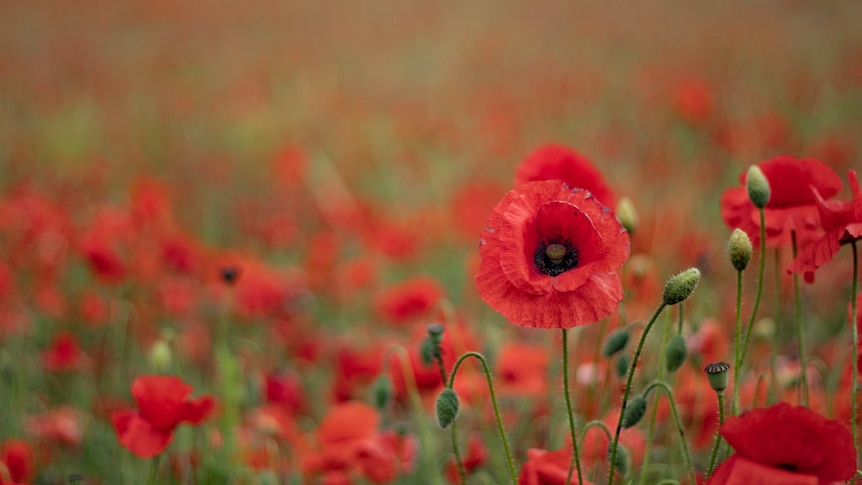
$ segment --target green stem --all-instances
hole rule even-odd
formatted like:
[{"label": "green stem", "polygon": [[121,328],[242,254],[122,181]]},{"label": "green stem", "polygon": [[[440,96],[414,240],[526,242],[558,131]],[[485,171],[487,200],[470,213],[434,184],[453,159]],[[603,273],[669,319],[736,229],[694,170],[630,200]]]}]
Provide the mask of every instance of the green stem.
[{"label": "green stem", "polygon": [[735,340],[734,381],[733,412],[734,416],[739,414],[739,379],[741,364],[741,350],[740,346],[741,342],[741,312],[742,290],[742,282],[743,272],[738,269],[737,274],[736,312],[736,321]]},{"label": "green stem", "polygon": [[774,309],[774,314],[773,335],[772,347],[770,359],[770,371],[771,385],[768,389],[768,394],[765,400],[769,405],[778,401],[778,392],[777,363],[781,339],[780,326],[776,323],[781,320],[780,309],[781,311],[780,284],[781,275],[780,266],[780,249],[776,248],[774,252]]},{"label": "green stem", "polygon": [[582,472],[579,455],[577,439],[571,401],[569,386],[569,374],[567,329],[563,327],[562,332],[563,375],[564,389],[569,424],[570,434],[572,442],[573,452],[572,462],[569,468],[565,484],[567,485],[571,483],[573,467],[577,469],[578,484],[583,483]]},{"label": "green stem", "polygon": [[752,312],[748,327],[746,331],[746,336],[743,342],[741,355],[739,360],[743,363],[747,350],[749,341],[751,336],[751,332],[754,325],[762,294],[764,274],[765,264],[766,238],[765,229],[765,213],[763,208],[759,208],[760,218],[760,243],[759,266],[757,290]]},{"label": "green stem", "polygon": [[583,429],[581,433],[580,442],[582,445],[585,438],[587,431],[593,427],[597,427],[603,430],[608,438],[609,442],[612,438],[610,430],[604,422],[600,420],[592,420],[585,424]]},{"label": "green stem", "polygon": [[463,463],[457,441],[456,421],[451,422],[450,430],[451,440],[452,446],[455,456],[460,479],[460,485],[466,485],[467,476],[465,467]]},{"label": "green stem", "polygon": [[150,485],[154,485],[158,483],[159,466],[162,454],[159,454],[151,459],[151,467],[148,482]]},{"label": "green stem", "polygon": [[513,485],[517,483],[517,477],[507,437],[504,430],[491,376],[487,363],[484,357],[481,353],[470,351],[462,355],[456,362],[450,375],[448,388],[453,388],[457,373],[463,361],[470,357],[478,359],[482,364],[483,369],[489,389],[491,400],[494,410],[498,429],[507,459]]},{"label": "green stem", "polygon": [[[799,350],[799,355],[801,370],[801,377],[802,397],[801,402],[803,406],[808,407],[809,399],[809,390],[807,378],[807,361],[806,357],[802,324],[802,307],[798,273],[794,272],[793,277],[794,283],[796,327]],[[791,237],[793,257],[795,260],[797,256],[797,250],[796,235],[795,231],[791,231]]]},{"label": "green stem", "polygon": [[609,457],[609,470],[608,485],[612,485],[613,483],[617,450],[619,443],[619,439],[622,426],[622,422],[631,388],[633,378],[639,357],[650,329],[667,304],[663,301],[649,321],[642,334],[629,369],[626,386],[624,392],[621,409],[619,415],[614,438]]},{"label": "green stem", "polygon": [[692,484],[696,483],[696,474],[694,466],[688,446],[688,443],[685,436],[685,432],[671,388],[665,381],[655,381],[646,388],[643,394],[645,398],[652,389],[657,388],[663,389],[670,404],[673,418],[677,428],[678,433],[680,437],[680,441],[690,473],[690,479]]},{"label": "green stem", "polygon": [[[857,291],[858,269],[858,255],[856,241],[852,240],[851,245],[853,253],[853,277],[851,287],[851,330],[852,334],[851,351],[852,382],[851,391],[851,427],[854,447],[858,446],[857,406],[858,366],[856,360],[852,356],[857,356],[858,338],[857,320],[858,316],[857,309]],[[858,462],[858,447],[857,449],[857,464]]]},{"label": "green stem", "polygon": [[[720,445],[721,439],[721,434],[717,431],[707,472],[707,479],[712,474]],[[718,398],[719,414],[719,429],[724,422],[724,396],[723,391],[717,391],[716,393]]]},{"label": "green stem", "polygon": [[681,335],[683,331],[684,315],[684,302],[681,302],[678,304],[679,308],[677,332]]},{"label": "green stem", "polygon": [[[658,402],[661,397],[657,395],[654,401],[648,429],[644,452],[644,458],[641,467],[642,470],[647,470],[650,465],[651,449],[657,416],[658,410]],[[665,324],[662,340],[662,349],[666,348],[669,339],[672,320],[669,313],[666,326]],[[664,378],[665,366],[665,353],[661,352],[658,364],[658,371],[657,380],[661,382]],[[683,303],[679,303],[679,318],[678,331],[681,332],[683,317]],[[643,484],[648,473],[641,473],[639,479],[639,484]]]}]

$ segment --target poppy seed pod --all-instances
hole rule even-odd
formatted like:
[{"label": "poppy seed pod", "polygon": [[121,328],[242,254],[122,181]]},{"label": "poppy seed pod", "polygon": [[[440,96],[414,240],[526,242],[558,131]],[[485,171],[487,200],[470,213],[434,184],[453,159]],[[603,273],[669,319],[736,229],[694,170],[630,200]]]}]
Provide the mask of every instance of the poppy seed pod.
[{"label": "poppy seed pod", "polygon": [[671,278],[666,285],[663,294],[663,300],[666,305],[675,305],[685,300],[693,293],[699,282],[701,274],[697,268],[690,268]]},{"label": "poppy seed pod", "polygon": [[737,271],[742,271],[746,269],[752,256],[753,250],[751,241],[747,233],[737,227],[731,234],[728,245],[728,253],[732,264]]},{"label": "poppy seed pod", "polygon": [[762,171],[757,165],[752,165],[749,169],[746,176],[746,188],[750,200],[755,206],[762,209],[766,206],[770,198],[770,185]]},{"label": "poppy seed pod", "polygon": [[454,421],[457,416],[459,408],[459,400],[456,392],[450,388],[446,388],[441,393],[437,399],[435,408],[439,425],[445,429]]},{"label": "poppy seed pod", "polygon": [[619,328],[608,336],[605,341],[602,348],[601,353],[603,357],[607,358],[612,356],[624,349],[628,342],[630,333],[627,328]]},{"label": "poppy seed pod", "polygon": [[646,412],[647,406],[647,401],[641,394],[633,398],[628,402],[622,421],[622,428],[627,429],[633,427],[642,419]]},{"label": "poppy seed pod", "polygon": [[707,374],[710,386],[718,393],[724,392],[728,384],[728,371],[730,368],[730,364],[723,362],[716,362],[706,365],[704,369]]},{"label": "poppy seed pod", "polygon": [[680,335],[673,335],[665,348],[665,366],[667,371],[672,373],[679,369],[685,361],[687,354],[687,346],[684,338]]}]

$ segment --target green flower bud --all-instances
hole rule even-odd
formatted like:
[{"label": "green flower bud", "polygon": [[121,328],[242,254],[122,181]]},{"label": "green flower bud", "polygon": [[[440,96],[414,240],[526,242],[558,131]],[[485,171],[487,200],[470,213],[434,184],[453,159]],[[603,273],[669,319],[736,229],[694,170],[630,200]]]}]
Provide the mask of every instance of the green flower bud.
[{"label": "green flower bud", "polygon": [[642,419],[646,412],[647,406],[647,400],[641,395],[637,395],[628,402],[626,408],[622,421],[622,425],[623,429],[628,429],[637,424]]},{"label": "green flower bud", "polygon": [[439,425],[445,429],[454,421],[458,413],[459,407],[459,400],[456,392],[450,388],[446,388],[441,393],[437,399],[435,408]]},{"label": "green flower bud", "polygon": [[171,366],[172,358],[172,352],[167,342],[160,339],[150,348],[147,356],[150,366],[157,372],[167,372]]},{"label": "green flower bud", "polygon": [[718,393],[724,392],[728,384],[729,376],[728,370],[730,369],[730,364],[723,362],[715,362],[707,365],[704,369],[707,374],[710,386]]},{"label": "green flower bud", "polygon": [[436,345],[440,345],[442,341],[443,335],[445,328],[442,324],[438,323],[433,323],[428,326],[426,330],[428,334],[431,339]]},{"label": "green flower bud", "polygon": [[757,208],[764,208],[767,204],[770,198],[770,185],[762,171],[757,165],[752,165],[749,169],[746,176],[746,188],[751,201]]},{"label": "green flower bud", "polygon": [[434,363],[437,353],[438,348],[435,344],[430,336],[422,341],[420,349],[420,355],[423,365],[427,367],[432,365]]},{"label": "green flower bud", "polygon": [[[614,461],[615,461],[615,468],[624,478],[628,473],[630,462],[630,458],[628,450],[622,445],[618,443],[618,445]],[[607,454],[609,460],[610,458],[612,445],[609,444]]]},{"label": "green flower bud", "polygon": [[616,330],[607,337],[603,345],[601,352],[602,356],[607,358],[612,356],[624,349],[629,340],[630,333],[628,328],[621,328]]},{"label": "green flower bud", "polygon": [[665,366],[667,371],[672,373],[679,369],[685,361],[687,354],[687,348],[685,339],[679,334],[672,336],[665,348]]},{"label": "green flower bud", "polygon": [[380,374],[375,380],[372,385],[372,399],[373,403],[377,409],[382,410],[387,406],[390,401],[393,394],[393,384],[388,374]]},{"label": "green flower bud", "polygon": [[628,355],[623,354],[618,357],[615,362],[615,369],[618,377],[622,378],[625,377],[629,369],[630,359]]},{"label": "green flower bud", "polygon": [[638,216],[633,203],[629,198],[624,197],[619,200],[615,211],[618,219],[629,234],[633,234],[638,224]]},{"label": "green flower bud", "polygon": [[746,232],[738,228],[733,231],[730,237],[728,245],[728,253],[733,266],[738,271],[742,271],[746,269],[752,256],[753,250],[752,244],[750,239]]},{"label": "green flower bud", "polygon": [[685,300],[693,293],[699,282],[701,274],[697,268],[690,268],[671,278],[667,283],[663,293],[663,300],[666,305],[675,305]]}]

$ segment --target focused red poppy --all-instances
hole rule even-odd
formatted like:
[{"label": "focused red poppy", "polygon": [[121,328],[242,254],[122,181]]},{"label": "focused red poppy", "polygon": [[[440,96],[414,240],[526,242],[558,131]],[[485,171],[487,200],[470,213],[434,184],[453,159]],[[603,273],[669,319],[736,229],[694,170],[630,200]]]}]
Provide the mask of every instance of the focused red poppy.
[{"label": "focused red poppy", "polygon": [[606,183],[603,176],[587,157],[565,146],[557,144],[548,144],[540,147],[529,154],[516,170],[515,185],[518,186],[531,181],[552,180],[561,180],[572,187],[586,189],[604,205],[611,207],[616,203],[613,192]]},{"label": "focused red poppy", "polygon": [[[842,186],[841,180],[829,166],[817,160],[811,159],[797,159],[784,155],[757,164],[770,183],[770,198],[765,208],[766,238],[767,245],[774,247],[791,244],[791,232],[795,232],[799,247],[803,247],[819,236],[819,224],[815,202],[815,197],[809,189],[809,185],[814,186],[824,197],[828,198],[838,193]],[[755,246],[760,244],[760,221],[759,210],[750,202],[745,185],[746,172],[740,176],[741,186],[726,190],[720,200],[722,218],[730,229],[739,228],[746,232]]]},{"label": "focused red poppy", "polygon": [[623,295],[620,278],[615,271],[627,260],[630,252],[630,237],[611,210],[604,206],[588,191],[570,186],[559,180],[526,183],[507,193],[493,210],[480,242],[481,261],[476,278],[477,288],[483,300],[515,325],[537,328],[570,328],[595,322],[613,313],[618,307]]},{"label": "focused red poppy", "polygon": [[805,407],[781,403],[767,408],[755,409],[740,416],[727,418],[720,429],[720,433],[736,451],[735,455],[721,464],[707,482],[712,485],[727,484],[821,484],[846,481],[854,476],[856,469],[856,453],[849,428],[837,421],[828,419]]},{"label": "focused red poppy", "polygon": [[826,201],[816,186],[811,185],[810,190],[815,199],[820,218],[820,222],[825,234],[803,249],[791,267],[791,271],[804,273],[807,281],[813,280],[813,273],[816,269],[832,260],[837,253],[841,244],[846,244],[862,238],[862,192],[855,170],[850,170],[848,176],[853,198],[847,202],[835,200]]},{"label": "focused red poppy", "polygon": [[138,411],[130,410],[117,411],[112,414],[112,420],[120,442],[124,446],[140,458],[147,458],[157,455],[166,449],[173,437],[173,430],[183,422],[199,424],[209,417],[214,409],[214,399],[210,396],[205,396],[192,400],[188,399],[194,389],[176,376],[141,376],[132,383],[132,393],[138,405]]}]

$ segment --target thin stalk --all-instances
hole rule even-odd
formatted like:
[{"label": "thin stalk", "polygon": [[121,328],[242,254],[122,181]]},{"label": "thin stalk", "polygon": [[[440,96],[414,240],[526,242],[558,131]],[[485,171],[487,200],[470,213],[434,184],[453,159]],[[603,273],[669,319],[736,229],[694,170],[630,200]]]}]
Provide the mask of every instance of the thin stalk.
[{"label": "thin stalk", "polygon": [[148,480],[148,484],[153,485],[158,484],[159,465],[160,467],[161,453],[151,459],[151,465],[150,472]]},{"label": "thin stalk", "polygon": [[[706,477],[709,478],[714,469],[715,463],[722,438],[719,432],[716,432],[715,440],[711,455]],[[723,391],[716,391],[719,409],[719,429],[724,422],[724,395]]]},{"label": "thin stalk", "polygon": [[771,404],[777,402],[778,387],[777,370],[776,372],[780,345],[780,325],[776,324],[780,318],[780,311],[781,307],[780,300],[780,280],[781,276],[780,267],[780,251],[777,247],[774,252],[774,310],[776,323],[773,326],[773,336],[772,349],[770,359],[771,385],[768,390],[768,394],[766,398],[767,403]]},{"label": "thin stalk", "polygon": [[[450,428],[450,434],[453,452],[455,456],[457,468],[459,473],[460,481],[461,485],[465,485],[467,478],[466,471],[457,441],[456,423],[453,421]],[[437,363],[443,385],[447,385],[447,378],[444,364],[440,353],[439,351],[435,353],[435,360]]]},{"label": "thin stalk", "polygon": [[[648,469],[650,465],[651,446],[654,434],[660,396],[656,394],[653,404],[645,445],[643,462],[641,466],[642,471]],[[666,347],[669,339],[672,320],[669,313],[667,323],[664,327],[662,339],[662,350]],[[665,361],[666,357],[663,351],[659,357],[657,381],[663,381],[665,369]],[[681,332],[683,317],[683,303],[679,303],[679,318],[678,331]],[[647,474],[641,473],[639,479],[639,484],[643,484]]]},{"label": "thin stalk", "polygon": [[734,387],[733,404],[733,415],[739,415],[739,378],[741,366],[741,313],[742,291],[742,285],[743,271],[737,270],[736,313],[735,348]]},{"label": "thin stalk", "polygon": [[627,403],[630,392],[634,374],[639,357],[650,329],[667,304],[663,301],[657,309],[646,326],[642,334],[634,355],[632,362],[630,364],[627,382],[624,392],[621,409],[619,415],[613,442],[609,457],[609,470],[608,485],[613,485],[615,464],[617,451],[622,424],[622,420],[625,413]]},{"label": "thin stalk", "polygon": [[587,431],[593,427],[597,427],[604,431],[609,441],[612,439],[611,435],[610,430],[604,422],[600,420],[592,420],[585,424],[583,429],[581,433],[580,442],[582,445],[585,438]]},{"label": "thin stalk", "polygon": [[457,373],[463,361],[470,357],[478,359],[482,364],[483,369],[489,389],[491,400],[494,410],[499,433],[503,444],[513,485],[517,483],[517,476],[508,441],[503,426],[490,372],[485,359],[481,353],[470,351],[462,355],[456,362],[450,375],[448,388],[453,388]]},{"label": "thin stalk", "polygon": [[646,388],[643,394],[645,398],[652,389],[659,388],[664,391],[669,403],[670,403],[673,419],[680,437],[680,441],[690,473],[691,484],[696,483],[696,474],[694,466],[688,446],[688,443],[685,436],[685,431],[674,399],[672,390],[666,382],[662,381],[655,381]]},{"label": "thin stalk", "polygon": [[[802,371],[801,376],[802,397],[801,401],[803,406],[808,407],[809,399],[809,390],[807,378],[807,361],[806,357],[802,324],[802,307],[798,273],[794,272],[793,277],[794,283],[795,305],[795,312],[797,336],[799,351],[800,366]],[[791,235],[793,258],[796,259],[797,255],[797,250],[796,235],[795,231],[791,231]]]},{"label": "thin stalk", "polygon": [[743,342],[741,357],[740,362],[744,361],[752,331],[754,325],[762,294],[764,274],[765,264],[766,238],[765,229],[765,213],[763,208],[759,208],[760,218],[760,247],[759,262],[758,281],[756,295],[748,327],[746,331],[746,336]]},{"label": "thin stalk", "polygon": [[583,483],[582,472],[579,455],[577,439],[571,401],[569,386],[569,374],[567,329],[563,327],[562,332],[563,375],[564,389],[569,425],[570,434],[572,442],[573,452],[573,457],[568,472],[565,484],[567,485],[571,483],[573,467],[577,469],[578,484]]},{"label": "thin stalk", "polygon": [[[852,336],[851,349],[852,384],[851,391],[851,427],[854,447],[858,446],[857,406],[858,368],[857,362],[852,357],[857,354],[858,338],[857,317],[858,319],[857,298],[858,262],[858,255],[856,241],[854,239],[850,244],[853,252],[853,277],[851,287],[851,328]],[[857,449],[857,464],[858,462],[858,447]]]}]

